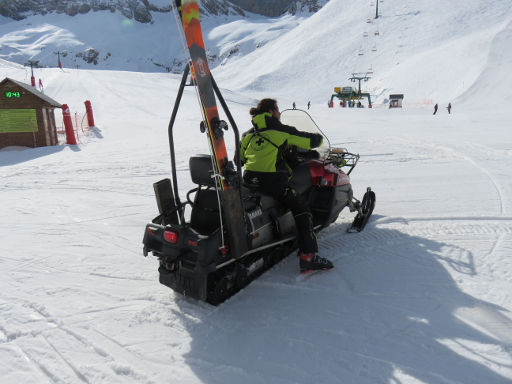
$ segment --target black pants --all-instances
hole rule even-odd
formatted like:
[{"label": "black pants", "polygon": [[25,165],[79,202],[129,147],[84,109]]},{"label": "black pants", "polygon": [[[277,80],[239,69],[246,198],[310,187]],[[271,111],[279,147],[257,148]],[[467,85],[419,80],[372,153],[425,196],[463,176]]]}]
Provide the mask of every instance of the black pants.
[{"label": "black pants", "polygon": [[247,185],[257,187],[267,194],[272,196],[282,204],[289,208],[294,216],[296,225],[299,249],[302,253],[316,253],[318,250],[316,238],[313,229],[312,216],[310,212],[308,202],[304,196],[298,195],[295,192],[288,184],[288,174],[279,172],[273,173],[246,171],[244,173],[244,183]]}]

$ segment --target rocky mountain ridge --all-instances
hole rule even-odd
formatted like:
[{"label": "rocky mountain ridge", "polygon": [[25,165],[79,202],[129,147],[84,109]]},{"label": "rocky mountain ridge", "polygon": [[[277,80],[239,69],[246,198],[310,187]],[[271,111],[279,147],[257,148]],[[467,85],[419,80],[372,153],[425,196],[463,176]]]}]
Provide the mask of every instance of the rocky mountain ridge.
[{"label": "rocky mountain ridge", "polygon": [[[152,14],[156,12],[165,13],[170,12],[171,6],[169,1],[155,0],[15,0],[0,0],[0,15],[16,20],[22,20],[30,15],[45,14],[54,12],[66,14],[70,16],[92,12],[102,11],[119,12],[127,18],[142,23],[150,23],[154,20]],[[202,14],[211,15],[239,15],[244,16],[246,11],[272,17],[276,17],[288,12],[294,14],[301,11],[310,12],[317,12],[327,0],[229,0],[200,0],[200,10]]]},{"label": "rocky mountain ridge", "polygon": [[[169,1],[154,0],[43,0],[20,0],[16,1],[8,0],[0,0],[0,15],[16,20],[21,20],[31,15],[43,15],[54,12],[73,16],[90,12],[104,11],[119,12],[128,19],[132,19],[141,23],[150,23],[154,20],[152,14],[156,12],[161,13],[166,13],[171,11],[171,6]],[[209,15],[244,15],[243,9],[225,0],[200,0],[200,9],[201,13]]]}]

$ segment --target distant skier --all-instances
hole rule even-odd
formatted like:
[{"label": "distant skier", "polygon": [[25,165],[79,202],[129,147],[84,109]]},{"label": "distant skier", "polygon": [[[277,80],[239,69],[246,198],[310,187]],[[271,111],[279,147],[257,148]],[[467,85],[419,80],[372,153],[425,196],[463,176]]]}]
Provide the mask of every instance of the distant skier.
[{"label": "distant skier", "polygon": [[305,273],[315,270],[324,270],[333,268],[333,264],[327,259],[319,256],[316,238],[313,229],[312,217],[307,201],[303,195],[296,194],[295,190],[288,183],[291,177],[291,169],[286,160],[286,149],[290,144],[308,150],[322,145],[323,135],[300,131],[294,127],[285,125],[280,122],[280,112],[276,100],[267,98],[259,101],[257,107],[249,109],[252,119],[253,128],[243,134],[240,149],[240,158],[244,168],[243,180],[246,184],[256,187],[275,198],[290,209],[294,215],[297,232],[300,259],[299,264],[301,273]]},{"label": "distant skier", "polygon": [[451,109],[452,107],[450,102],[447,107],[447,110],[450,115],[451,113]]},{"label": "distant skier", "polygon": [[433,115],[437,115],[436,114],[438,110],[438,104],[436,103],[434,107],[434,110]]},{"label": "distant skier", "polygon": [[308,101],[307,106],[308,111],[309,110],[311,105],[310,101]]},{"label": "distant skier", "polygon": [[294,101],[292,105],[293,109],[296,109],[296,104]]}]

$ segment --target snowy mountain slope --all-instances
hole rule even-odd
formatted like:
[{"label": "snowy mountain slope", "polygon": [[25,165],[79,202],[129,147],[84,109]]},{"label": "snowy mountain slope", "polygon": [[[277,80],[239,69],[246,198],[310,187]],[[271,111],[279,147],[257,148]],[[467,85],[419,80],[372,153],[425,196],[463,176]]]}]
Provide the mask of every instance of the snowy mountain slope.
[{"label": "snowy mountain slope", "polygon": [[[117,69],[144,71],[158,71],[181,70],[184,56],[176,36],[177,31],[172,12],[155,12],[152,17],[152,23],[139,23],[118,12],[110,12],[105,10],[72,16],[60,13],[50,13],[43,15],[32,15],[20,21],[6,20],[0,24],[0,58],[25,63],[28,59],[39,60],[40,66],[57,66],[57,51],[62,52],[61,61],[64,67],[73,68],[80,67]],[[227,9],[226,15],[210,17],[216,21],[218,17],[223,20],[241,17],[237,12],[231,12]],[[168,9],[171,3],[166,2]]]},{"label": "snowy mountain slope", "polygon": [[[492,39],[509,24],[512,7],[511,2],[478,0],[470,2],[457,0],[448,7],[441,1],[420,1],[388,2],[380,4],[381,17],[374,19],[375,7],[363,2],[354,4],[336,0],[331,0],[317,12],[293,16],[289,15],[276,19],[249,14],[245,17],[238,15],[205,16],[203,20],[209,56],[213,67],[222,66],[220,81],[239,91],[248,92],[269,88],[284,89],[283,96],[302,92],[304,88],[309,88],[308,99],[326,103],[334,87],[351,85],[347,78],[354,72],[372,72],[370,81],[364,84],[378,102],[385,102],[390,93],[407,93],[405,103],[430,105],[435,101],[453,101],[486,70],[486,62]],[[181,72],[186,58],[177,35],[174,18],[169,13],[154,13],[154,24],[140,24],[126,18],[121,13],[95,12],[71,17],[60,14],[33,16],[21,21],[0,23],[0,58],[23,63],[30,58],[39,60],[41,64],[55,66],[57,62],[56,51],[64,52],[61,60],[65,67],[97,68],[121,70]]]},{"label": "snowy mountain slope", "polygon": [[[168,71],[181,72],[185,61],[183,50],[176,37],[178,33],[169,1],[159,0],[144,4],[135,2],[139,6],[153,11],[149,16],[150,22],[136,22],[129,8],[133,2],[106,2],[98,9],[98,2],[92,2],[88,12],[71,15],[61,12],[44,13],[46,9],[23,13],[24,19],[18,21],[0,16],[0,58],[24,64],[29,60],[38,60],[40,65],[46,67],[56,67],[58,59],[55,52],[62,52],[61,61],[64,67],[72,68],[76,67],[154,72]],[[272,31],[275,26],[275,19],[245,12],[228,1],[206,1],[199,2],[205,31],[209,31],[215,26],[249,20],[254,29],[251,34],[261,34],[240,53],[250,52],[278,35]],[[228,58],[226,51],[239,54],[239,45],[244,42],[230,41],[227,47],[213,40],[208,43],[208,54],[214,66]],[[296,13],[307,17],[311,12],[302,10],[301,6],[309,6],[299,3]],[[326,0],[311,4],[313,10],[319,8]],[[285,30],[294,27],[296,23],[289,24],[280,22]],[[67,9],[65,4],[61,4],[61,9]],[[52,11],[55,4],[50,3]]]},{"label": "snowy mountain slope", "polygon": [[460,100],[464,102],[474,96],[480,97],[479,106],[488,108],[495,104],[495,99],[502,99],[507,106],[511,101],[511,96],[510,87],[512,84],[512,78],[509,69],[512,64],[512,54],[509,49],[503,47],[511,46],[512,38],[512,20],[500,32],[495,35],[490,46],[489,55],[486,67],[481,72],[478,78],[468,90],[461,96]]},{"label": "snowy mountain slope", "polygon": [[[222,70],[223,80],[235,79],[229,86],[242,90],[279,89],[283,95],[301,94],[306,87],[311,99],[327,101],[335,86],[350,86],[348,79],[353,72],[373,71],[372,79],[363,85],[381,102],[391,93],[406,93],[406,102],[453,101],[466,88],[473,83],[485,68],[489,47],[495,35],[505,28],[510,21],[512,3],[497,1],[455,1],[448,6],[442,1],[418,1],[386,2],[380,5],[382,16],[374,20],[375,8],[361,3],[354,5],[348,2],[332,0],[318,12],[293,29],[271,42],[262,50],[257,50],[227,64]],[[265,68],[267,72],[262,73],[261,68]]]},{"label": "snowy mountain slope", "polygon": [[[440,111],[433,117],[430,105],[409,103],[403,110],[326,108],[323,87],[332,80],[310,65],[317,60],[309,56],[314,41],[308,42],[309,22],[320,28],[331,28],[310,18],[297,25],[295,18],[275,20],[278,38],[272,39],[248,67],[261,82],[256,84],[242,71],[234,71],[228,62],[214,72],[241,130],[249,126],[248,108],[261,96],[278,95],[282,109],[295,99],[301,106],[311,97],[311,114],[333,143],[361,154],[361,160],[351,177],[356,197],[371,185],[378,195],[374,216],[363,233],[349,235],[345,232],[354,215],[345,211],[334,225],[319,234],[320,253],[334,261],[334,271],[298,280],[297,259],[292,255],[218,308],[182,298],[158,283],[157,260],[140,255],[143,225],[157,213],[151,183],[169,175],[167,126],[180,75],[123,71],[36,69],[36,77],[43,77],[46,94],[77,111],[83,110],[83,100],[91,99],[98,128],[77,145],[20,150],[0,150],[0,270],[0,376],[2,383],[324,383],[512,383],[512,261],[512,135],[508,126],[512,116],[508,105],[510,28],[506,23],[506,2],[471,8],[463,16],[472,23],[446,23],[421,37],[422,45],[402,49],[401,66],[382,57],[380,75],[375,66],[374,88],[393,88],[400,77],[419,80],[407,84],[409,93],[422,100],[439,96]],[[176,125],[180,186],[182,194],[192,187],[188,174],[188,156],[207,151],[206,139],[199,131],[200,113],[193,90],[187,87]],[[461,57],[471,66],[450,78],[440,76],[419,77],[417,69],[425,70],[438,52],[445,69],[459,68]],[[24,67],[0,59],[0,74],[27,82],[31,74]],[[295,75],[283,75],[266,48],[285,51],[282,68],[293,68]],[[442,95],[462,95],[449,116]],[[212,30],[216,37],[237,36],[239,23],[236,29]],[[461,2],[443,8],[447,19],[460,11]],[[364,15],[362,7],[346,7],[344,13]],[[327,6],[333,11],[348,3],[331,0]],[[475,55],[465,56],[470,46],[479,48]],[[416,15],[401,18],[394,24],[407,23]],[[319,54],[329,52],[317,42]],[[297,41],[305,43],[302,57]],[[485,22],[495,17],[501,21],[495,24]],[[292,33],[304,39],[290,39]]]},{"label": "snowy mountain slope", "polygon": [[[0,52],[3,58],[23,63],[29,58],[39,61],[41,66],[57,66],[57,51],[62,52],[61,59],[63,66],[68,68],[83,67],[92,67],[122,69],[164,71],[172,66],[174,53],[178,51],[178,40],[169,39],[170,44],[161,44],[161,39],[155,39],[150,36],[176,36],[177,32],[174,21],[169,14],[159,14],[155,16],[157,23],[148,25],[135,23],[119,14],[111,14],[104,11],[92,14],[78,15],[74,17],[52,14],[41,16],[33,16],[22,21],[4,24],[0,27],[4,32],[0,38],[3,48]],[[105,36],[112,37],[105,40]]]}]

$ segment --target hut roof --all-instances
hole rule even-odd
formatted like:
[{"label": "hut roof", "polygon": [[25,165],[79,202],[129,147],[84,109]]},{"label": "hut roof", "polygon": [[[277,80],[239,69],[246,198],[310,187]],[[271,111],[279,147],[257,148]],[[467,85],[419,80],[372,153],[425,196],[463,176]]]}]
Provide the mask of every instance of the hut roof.
[{"label": "hut roof", "polygon": [[6,78],[0,82],[0,86],[6,83],[7,82],[12,82],[26,90],[47,103],[54,107],[61,108],[62,106],[61,104],[36,89],[30,85],[21,82],[10,78]]}]

